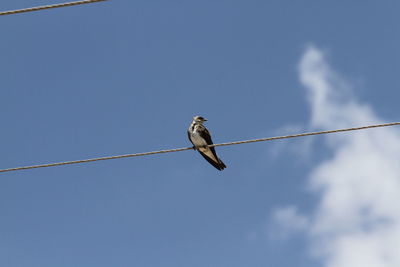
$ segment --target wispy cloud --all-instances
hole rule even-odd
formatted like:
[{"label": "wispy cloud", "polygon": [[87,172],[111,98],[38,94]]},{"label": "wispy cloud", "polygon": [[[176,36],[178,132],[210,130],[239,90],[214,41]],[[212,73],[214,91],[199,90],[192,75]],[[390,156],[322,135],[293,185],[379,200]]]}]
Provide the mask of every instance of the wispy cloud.
[{"label": "wispy cloud", "polygon": [[[320,198],[316,208],[309,217],[304,217],[306,228],[305,233],[309,236],[312,251],[323,261],[325,267],[396,267],[400,266],[400,134],[397,128],[382,128],[372,130],[325,136],[324,139],[332,156],[328,159],[317,164],[312,171],[309,177],[310,186]],[[351,86],[329,66],[322,51],[310,45],[306,50],[299,64],[299,70],[300,80],[306,89],[312,112],[310,126],[319,129],[331,129],[363,125],[382,122],[369,105],[360,103],[353,94]],[[296,213],[297,218],[304,218]]]},{"label": "wispy cloud", "polygon": [[309,224],[308,218],[304,216],[299,213],[296,207],[292,206],[285,207],[275,210],[272,216],[272,223],[269,227],[269,233],[268,233],[270,237],[275,238],[284,239],[295,233],[304,231],[308,228]]}]

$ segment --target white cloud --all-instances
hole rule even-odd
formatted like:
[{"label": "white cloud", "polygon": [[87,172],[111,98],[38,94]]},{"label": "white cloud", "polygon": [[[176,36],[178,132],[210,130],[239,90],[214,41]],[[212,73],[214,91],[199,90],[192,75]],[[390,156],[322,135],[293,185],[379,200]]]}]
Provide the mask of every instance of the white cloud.
[{"label": "white cloud", "polygon": [[[310,239],[312,252],[323,261],[323,266],[334,267],[400,267],[400,134],[397,128],[391,127],[330,135],[323,136],[332,157],[315,166],[309,178],[310,186],[320,197],[316,208],[308,218],[309,223],[306,232]],[[324,53],[314,47],[309,47],[305,52],[299,65],[300,80],[306,89],[312,112],[310,126],[317,129],[332,129],[372,124],[382,122],[369,105],[359,103],[352,93],[351,87],[327,64]]]},{"label": "white cloud", "polygon": [[300,214],[294,206],[290,206],[275,210],[272,217],[272,224],[269,228],[269,236],[273,238],[277,238],[281,239],[285,238],[294,233],[307,229],[309,223],[308,218]]},{"label": "white cloud", "polygon": [[[313,138],[299,138],[301,139],[292,140],[288,139],[270,143],[267,151],[268,159],[269,163],[276,160],[281,157],[288,152],[297,156],[299,164],[303,164],[309,160],[312,154],[312,150]],[[305,126],[299,125],[291,124],[282,127],[274,131],[272,135],[277,136],[288,135],[296,133],[306,132]]]}]

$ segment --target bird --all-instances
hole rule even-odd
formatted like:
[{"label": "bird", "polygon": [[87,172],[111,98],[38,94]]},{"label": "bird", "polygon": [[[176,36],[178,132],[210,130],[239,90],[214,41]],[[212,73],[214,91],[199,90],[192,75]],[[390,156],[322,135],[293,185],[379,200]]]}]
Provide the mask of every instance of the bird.
[{"label": "bird", "polygon": [[213,144],[210,133],[207,129],[203,124],[203,123],[208,120],[200,116],[194,116],[191,124],[187,131],[189,140],[193,144],[193,148],[199,152],[207,161],[217,169],[221,171],[227,167],[222,161],[217,155],[214,147],[207,147]]}]

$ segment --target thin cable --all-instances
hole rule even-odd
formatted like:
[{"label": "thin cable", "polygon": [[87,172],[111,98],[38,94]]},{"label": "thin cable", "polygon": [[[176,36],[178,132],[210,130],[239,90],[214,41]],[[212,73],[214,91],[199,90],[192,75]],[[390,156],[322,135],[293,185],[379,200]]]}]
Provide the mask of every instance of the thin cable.
[{"label": "thin cable", "polygon": [[82,0],[84,1],[79,1],[62,3],[50,5],[40,6],[22,9],[8,11],[0,12],[0,16],[21,13],[36,11],[42,10],[55,8],[66,7],[70,6],[86,4],[98,2],[107,1],[108,0]]},{"label": "thin cable", "polygon": [[265,138],[248,140],[232,142],[218,144],[210,145],[215,147],[220,146],[237,145],[235,144],[251,143],[256,142],[269,141],[281,139],[284,139],[300,137],[316,135],[343,132],[359,130],[374,128],[391,126],[400,125],[400,122],[393,122],[395,123],[390,123],[373,125],[358,127],[348,128],[342,129],[314,132],[297,134],[282,136]]},{"label": "thin cable", "polygon": [[[98,161],[115,159],[133,157],[165,153],[184,151],[193,149],[193,147],[184,147],[186,148],[181,148],[148,152],[140,153],[111,156],[80,160],[62,162],[37,165],[18,167],[15,168],[1,169],[0,172],[6,172],[24,170],[38,168],[50,167],[57,166],[74,164],[91,162]],[[324,131],[297,134],[281,136],[265,138],[248,140],[224,143],[209,145],[209,147],[213,147],[233,145],[258,142],[269,141],[281,139],[285,139],[316,135],[335,133],[352,131],[368,129],[372,128],[385,127],[391,126],[400,125],[400,122],[393,122],[395,123],[390,123],[373,125],[341,129]]]}]

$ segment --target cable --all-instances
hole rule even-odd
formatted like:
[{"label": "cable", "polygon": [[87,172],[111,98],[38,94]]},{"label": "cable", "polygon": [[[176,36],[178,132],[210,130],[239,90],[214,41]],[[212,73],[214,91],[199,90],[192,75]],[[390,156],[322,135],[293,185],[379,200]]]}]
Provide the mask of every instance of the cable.
[{"label": "cable", "polygon": [[84,1],[79,1],[62,3],[50,5],[41,6],[28,8],[23,9],[15,10],[0,12],[0,16],[21,13],[36,11],[42,10],[55,8],[72,6],[77,5],[93,3],[97,2],[108,1],[106,0],[82,0]]},{"label": "cable", "polygon": [[[47,167],[66,165],[98,161],[115,159],[133,157],[165,153],[184,151],[193,149],[193,147],[184,147],[186,148],[181,148],[148,152],[140,153],[111,156],[80,160],[62,162],[37,165],[19,167],[4,169],[0,169],[0,173],[5,172]],[[213,147],[233,145],[258,142],[269,141],[281,139],[285,139],[316,135],[335,133],[367,129],[371,128],[386,127],[391,126],[400,125],[400,122],[393,122],[395,123],[390,123],[373,125],[341,129],[305,133],[265,138],[248,140],[224,143],[209,145],[209,147]]]},{"label": "cable", "polygon": [[400,125],[400,122],[393,122],[395,123],[390,123],[373,125],[357,127],[341,129],[315,132],[297,134],[282,136],[265,138],[249,140],[240,141],[224,143],[211,145],[209,146],[215,146],[213,147],[222,146],[234,145],[238,144],[249,143],[267,141],[282,139],[294,138],[299,137],[316,135],[343,132],[359,130],[374,128],[391,126]]}]

